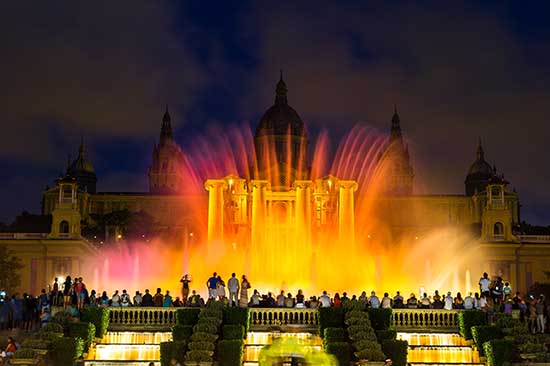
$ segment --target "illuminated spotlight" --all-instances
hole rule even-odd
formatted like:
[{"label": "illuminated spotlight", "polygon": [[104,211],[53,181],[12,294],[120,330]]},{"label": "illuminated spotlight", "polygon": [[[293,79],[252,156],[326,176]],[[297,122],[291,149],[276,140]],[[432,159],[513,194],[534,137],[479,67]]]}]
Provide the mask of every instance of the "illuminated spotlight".
[{"label": "illuminated spotlight", "polygon": [[122,239],[122,234],[118,234],[117,237],[117,239],[120,239],[118,240]]},{"label": "illuminated spotlight", "polygon": [[367,238],[370,239],[371,237],[370,233],[369,235],[368,233]]},{"label": "illuminated spotlight", "polygon": [[415,236],[415,240],[418,240],[420,238],[417,236]]},{"label": "illuminated spotlight", "polygon": [[232,245],[233,250],[236,250],[237,244],[236,242],[233,242]]},{"label": "illuminated spotlight", "polygon": [[193,231],[192,233],[191,231],[189,234],[190,237],[193,237],[194,235]]},{"label": "illuminated spotlight", "polygon": [[145,238],[145,234],[142,234],[142,238]]},{"label": "illuminated spotlight", "polygon": [[233,184],[233,179],[229,179],[229,185],[232,186]]}]

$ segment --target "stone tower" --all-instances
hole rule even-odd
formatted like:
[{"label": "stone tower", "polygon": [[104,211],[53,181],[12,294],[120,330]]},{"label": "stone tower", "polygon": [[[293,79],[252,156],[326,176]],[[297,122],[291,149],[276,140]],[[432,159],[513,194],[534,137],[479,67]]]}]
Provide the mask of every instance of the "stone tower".
[{"label": "stone tower", "polygon": [[174,140],[171,123],[171,118],[167,107],[163,117],[159,144],[154,146],[152,157],[152,163],[149,169],[149,187],[151,193],[158,194],[176,194],[181,193],[184,185],[184,176],[185,162],[184,155],[180,147]]}]

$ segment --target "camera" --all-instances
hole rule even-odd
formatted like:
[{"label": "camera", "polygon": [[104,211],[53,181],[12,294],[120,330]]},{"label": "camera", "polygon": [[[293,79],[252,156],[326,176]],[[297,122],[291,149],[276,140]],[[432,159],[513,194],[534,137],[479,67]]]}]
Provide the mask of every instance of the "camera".
[{"label": "camera", "polygon": [[5,303],[6,297],[6,291],[4,290],[0,290],[0,304],[1,304]]}]

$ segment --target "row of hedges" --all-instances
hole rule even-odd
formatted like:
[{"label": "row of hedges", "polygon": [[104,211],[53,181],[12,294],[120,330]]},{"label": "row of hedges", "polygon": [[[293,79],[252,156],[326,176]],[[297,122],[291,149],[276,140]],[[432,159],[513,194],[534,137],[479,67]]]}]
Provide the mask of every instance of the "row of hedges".
[{"label": "row of hedges", "polygon": [[82,310],[81,319],[82,322],[87,322],[92,323],[95,327],[95,338],[103,338],[107,331],[109,324],[109,309],[98,307],[87,307]]},{"label": "row of hedges", "polygon": [[82,322],[70,323],[68,327],[68,335],[71,337],[77,337],[82,339],[83,341],[84,352],[87,352],[90,347],[95,339],[96,332],[96,328],[94,324],[88,322],[80,321]]},{"label": "row of hedges", "polygon": [[248,308],[232,307],[226,307],[223,312],[223,320],[222,335],[223,339],[218,342],[217,347],[217,353],[220,366],[238,366],[242,365],[244,340],[248,332],[249,322],[249,312]]},{"label": "row of hedges", "polygon": [[459,332],[461,336],[468,340],[472,339],[472,333],[471,328],[475,326],[481,326],[487,324],[487,318],[486,313],[480,310],[465,310],[458,313]]},{"label": "row of hedges", "polygon": [[496,339],[501,337],[500,329],[496,326],[488,325],[484,325],[482,326],[475,326],[471,328],[471,331],[474,342],[478,350],[483,357],[484,354],[484,343],[491,340]]},{"label": "row of hedges", "polygon": [[348,337],[350,338],[352,346],[355,350],[354,354],[359,360],[378,361],[383,361],[385,357],[380,344],[379,344],[374,330],[371,325],[368,313],[360,310],[351,310],[346,313],[345,318],[345,323],[347,326]]}]

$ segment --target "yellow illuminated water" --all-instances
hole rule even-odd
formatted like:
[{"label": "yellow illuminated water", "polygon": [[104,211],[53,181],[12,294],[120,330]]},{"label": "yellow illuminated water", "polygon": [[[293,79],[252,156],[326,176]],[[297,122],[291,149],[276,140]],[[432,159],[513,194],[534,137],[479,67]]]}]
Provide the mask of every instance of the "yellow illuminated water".
[{"label": "yellow illuminated water", "polygon": [[160,344],[161,342],[170,341],[172,340],[172,332],[108,332],[102,339],[100,343],[105,344]]},{"label": "yellow illuminated water", "polygon": [[472,343],[467,341],[458,334],[454,333],[397,333],[397,339],[404,340],[408,342],[409,346],[468,346]]},{"label": "yellow illuminated water", "polygon": [[397,333],[397,339],[408,341],[409,345],[407,359],[408,363],[418,363],[427,364],[431,363],[438,364],[480,364],[479,353],[471,347],[471,342],[467,341],[458,334],[450,333]]},{"label": "yellow illuminated water", "polygon": [[302,345],[306,348],[310,348],[318,351],[322,351],[322,340],[319,336],[308,333],[289,333],[267,332],[249,332],[247,336],[243,357],[244,366],[248,364],[257,366],[257,363],[261,349],[267,345],[271,345],[276,338],[292,338],[298,342],[296,343]]},{"label": "yellow illuminated water", "polygon": [[95,350],[96,360],[134,360],[138,361],[143,360],[160,360],[160,345],[153,344],[143,345],[145,344],[137,345],[103,344],[97,344]]}]

